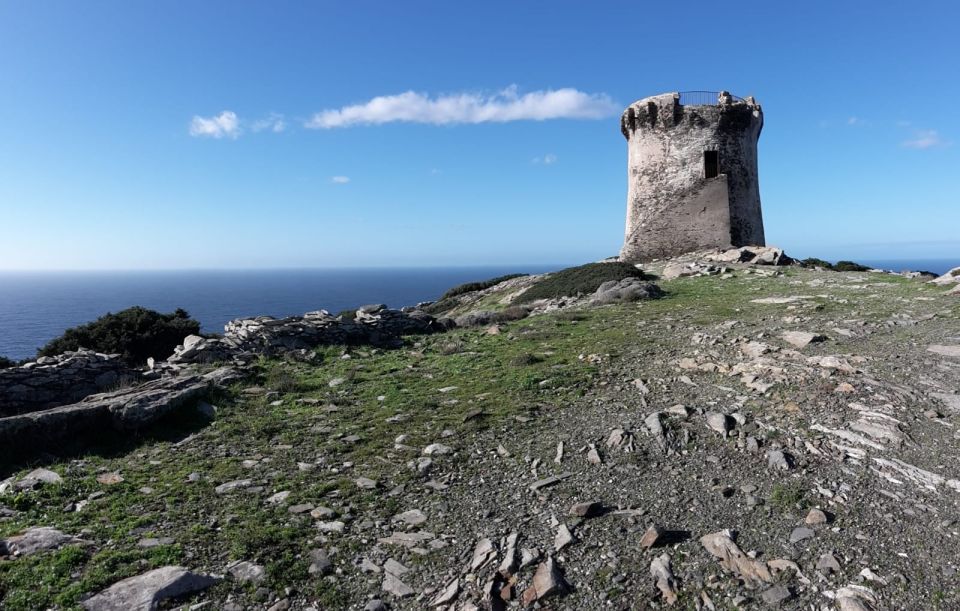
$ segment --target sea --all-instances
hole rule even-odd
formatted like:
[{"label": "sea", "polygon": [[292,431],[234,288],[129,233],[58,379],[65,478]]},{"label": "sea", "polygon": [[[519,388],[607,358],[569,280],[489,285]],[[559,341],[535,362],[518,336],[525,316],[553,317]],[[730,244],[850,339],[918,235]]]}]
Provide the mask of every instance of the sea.
[{"label": "sea", "polygon": [[173,271],[0,272],[0,355],[16,360],[35,356],[39,348],[71,327],[91,321],[108,312],[114,312],[136,305],[163,312],[182,308],[201,323],[201,331],[222,333],[226,322],[237,318],[264,315],[283,317],[324,309],[334,313],[368,304],[383,304],[397,308],[437,299],[449,288],[466,282],[479,281],[511,273],[543,273],[568,266],[539,264],[472,267],[419,268],[316,269]]},{"label": "sea", "polygon": [[[68,328],[94,320],[104,314],[137,305],[163,312],[183,308],[202,324],[202,332],[222,332],[226,322],[236,318],[263,315],[282,317],[323,309],[333,313],[367,304],[380,303],[396,308],[436,299],[449,288],[467,282],[483,280],[510,273],[541,273],[563,268],[566,264],[471,267],[259,270],[60,272],[0,272],[0,355],[17,360],[35,356],[36,350]],[[960,260],[861,260],[863,264],[894,271],[923,270],[940,274],[957,265]]]}]

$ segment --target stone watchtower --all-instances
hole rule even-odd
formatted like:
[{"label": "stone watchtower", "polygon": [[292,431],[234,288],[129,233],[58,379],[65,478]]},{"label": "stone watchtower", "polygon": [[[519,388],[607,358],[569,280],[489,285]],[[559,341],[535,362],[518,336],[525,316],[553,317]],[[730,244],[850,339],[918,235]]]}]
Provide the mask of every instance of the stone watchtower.
[{"label": "stone watchtower", "polygon": [[625,240],[619,257],[626,261],[641,261],[705,249],[765,244],[758,183],[757,144],[764,120],[761,108],[752,97],[741,99],[724,92],[685,92],[663,94],[642,99],[630,105],[621,116],[621,130],[628,142],[628,191]]}]

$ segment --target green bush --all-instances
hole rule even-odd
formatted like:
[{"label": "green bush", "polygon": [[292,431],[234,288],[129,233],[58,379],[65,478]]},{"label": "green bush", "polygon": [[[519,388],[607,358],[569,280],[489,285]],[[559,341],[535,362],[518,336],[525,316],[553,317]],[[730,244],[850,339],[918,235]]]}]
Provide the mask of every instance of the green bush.
[{"label": "green bush", "polygon": [[494,286],[502,282],[516,278],[525,276],[528,274],[516,273],[497,277],[483,281],[478,281],[466,283],[456,286],[448,290],[441,296],[440,300],[447,299],[467,293],[486,289]]},{"label": "green bush", "polygon": [[164,359],[171,355],[174,349],[189,334],[199,335],[201,325],[181,308],[170,314],[164,314],[141,307],[135,306],[116,313],[109,313],[92,322],[69,329],[61,336],[51,341],[38,351],[38,356],[52,356],[68,351],[74,351],[82,347],[105,353],[120,354],[125,361],[134,366],[142,365],[148,357]]},{"label": "green bush", "polygon": [[800,261],[801,266],[808,268],[820,267],[825,269],[842,272],[859,272],[868,271],[872,268],[850,261],[838,261],[835,265],[829,262],[818,258],[808,258]]},{"label": "green bush", "polygon": [[594,293],[601,284],[608,281],[618,281],[628,277],[645,278],[644,273],[631,264],[620,262],[611,262],[607,263],[593,263],[566,269],[553,273],[535,284],[519,296],[514,303],[522,303],[529,302],[539,299],[563,297]]},{"label": "green bush", "polygon": [[818,267],[830,270],[834,270],[834,265],[827,261],[817,258],[813,257],[811,258],[807,258],[800,261],[800,265],[805,268],[814,268]]},{"label": "green bush", "polygon": [[16,362],[6,357],[0,356],[0,369],[15,367],[17,364]]},{"label": "green bush", "polygon": [[842,272],[861,272],[868,271],[872,268],[850,261],[838,261],[833,267],[834,270]]}]

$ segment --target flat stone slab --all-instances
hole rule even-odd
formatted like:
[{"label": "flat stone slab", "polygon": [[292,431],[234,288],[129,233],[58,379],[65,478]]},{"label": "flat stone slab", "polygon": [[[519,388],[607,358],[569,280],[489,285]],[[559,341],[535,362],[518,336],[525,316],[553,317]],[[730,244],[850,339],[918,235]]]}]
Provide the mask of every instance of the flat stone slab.
[{"label": "flat stone slab", "polygon": [[931,345],[926,349],[930,352],[944,356],[955,357],[960,357],[960,345]]},{"label": "flat stone slab", "polygon": [[190,405],[203,396],[216,384],[238,378],[234,368],[224,367],[203,375],[193,374],[164,378],[112,392],[91,395],[79,402],[46,410],[0,418],[0,446],[9,449],[14,457],[19,452],[28,453],[61,446],[65,442],[81,442],[85,437],[92,436],[111,430],[125,432],[141,429],[179,408]]},{"label": "flat stone slab", "polygon": [[34,527],[6,539],[0,539],[0,554],[7,554],[17,556],[27,556],[42,551],[56,549],[69,544],[86,543],[80,539],[64,533],[51,527]]},{"label": "flat stone slab", "polygon": [[118,582],[96,595],[81,603],[88,611],[152,611],[158,607],[162,601],[181,597],[207,589],[219,580],[211,576],[194,573],[182,567],[176,566],[166,566]]},{"label": "flat stone slab", "polygon": [[529,486],[531,491],[537,491],[543,488],[549,487],[561,482],[566,479],[573,476],[573,473],[569,472],[563,472],[563,473],[538,480]]}]

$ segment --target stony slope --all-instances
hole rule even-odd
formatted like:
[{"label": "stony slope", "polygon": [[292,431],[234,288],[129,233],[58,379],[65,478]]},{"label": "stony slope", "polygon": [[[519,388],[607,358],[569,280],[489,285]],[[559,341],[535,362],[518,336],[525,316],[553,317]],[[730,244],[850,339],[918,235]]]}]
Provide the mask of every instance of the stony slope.
[{"label": "stony slope", "polygon": [[258,378],[216,398],[212,424],[199,414],[170,419],[149,435],[43,465],[58,482],[29,481],[2,496],[1,537],[32,527],[55,527],[63,536],[41,533],[55,548],[0,561],[0,600],[7,609],[71,608],[119,580],[175,564],[201,575],[152,573],[152,581],[175,580],[188,599],[219,609],[374,609],[378,600],[393,609],[516,607],[524,602],[559,609],[728,608],[950,609],[960,607],[958,564],[960,377],[960,303],[942,287],[890,275],[733,267],[726,274],[663,281],[667,297],[653,301],[550,313],[492,327],[410,339],[401,350],[325,348],[315,364],[263,359]]}]

